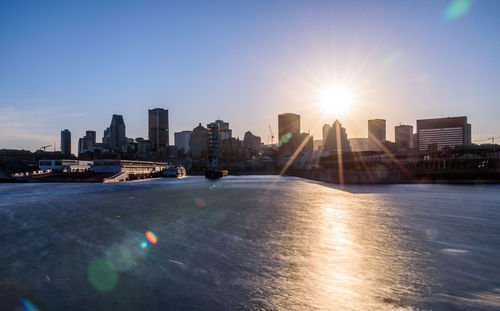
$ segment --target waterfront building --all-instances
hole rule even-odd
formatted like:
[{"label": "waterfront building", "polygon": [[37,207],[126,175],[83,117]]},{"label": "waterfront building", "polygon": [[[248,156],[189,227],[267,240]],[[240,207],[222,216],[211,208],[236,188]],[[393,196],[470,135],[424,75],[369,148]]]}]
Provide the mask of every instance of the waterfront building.
[{"label": "waterfront building", "polygon": [[206,164],[207,171],[211,171],[216,172],[219,170],[220,161],[221,157],[221,148],[219,128],[219,123],[215,122],[207,124],[207,166]]},{"label": "waterfront building", "polygon": [[436,151],[451,148],[460,145],[467,145],[471,144],[471,125],[467,123],[467,116],[460,116],[458,117],[437,118],[431,119],[425,119],[417,120],[418,150],[422,152],[427,151]]},{"label": "waterfront building", "polygon": [[233,130],[229,129],[229,123],[219,119],[214,122],[218,125],[219,137],[219,139],[221,142],[232,137],[232,131]]},{"label": "waterfront building", "polygon": [[64,129],[66,130],[61,131],[61,153],[64,155],[70,155],[71,153],[71,133],[68,129]]},{"label": "waterfront building", "polygon": [[261,147],[261,139],[260,137],[253,134],[249,131],[247,131],[244,136],[243,143],[243,149],[246,151],[256,151],[260,149]]},{"label": "waterfront building", "polygon": [[413,126],[409,125],[400,125],[395,127],[395,141],[396,145],[400,148],[408,149],[412,149],[413,147]]},{"label": "waterfront building", "polygon": [[368,145],[368,138],[348,138],[352,153],[353,152],[362,152],[367,151],[369,150]]},{"label": "waterfront building", "polygon": [[121,152],[126,145],[125,126],[124,121],[122,115],[113,114],[111,124],[109,128],[109,147],[115,151]]},{"label": "waterfront building", "polygon": [[193,130],[190,137],[189,148],[192,159],[200,159],[206,157],[207,145],[207,135],[208,133],[206,128],[200,124],[195,128]]},{"label": "waterfront building", "polygon": [[349,141],[347,135],[346,130],[337,119],[335,122],[331,125],[325,124],[323,127],[323,139],[325,139],[324,143],[323,150],[328,151],[347,151],[345,152],[351,151]]},{"label": "waterfront building", "polygon": [[189,149],[189,144],[190,138],[192,131],[182,131],[180,132],[175,132],[174,135],[174,143],[177,148],[177,151],[181,154],[188,154],[190,150]]},{"label": "waterfront building", "polygon": [[280,156],[291,156],[299,146],[300,124],[300,115],[292,113],[284,113],[278,115],[278,143],[279,147],[278,152]]},{"label": "waterfront building", "polygon": [[382,150],[382,146],[386,139],[386,119],[374,119],[372,120],[368,120],[368,149],[371,151],[378,151]]},{"label": "waterfront building", "polygon": [[168,110],[160,108],[157,108],[148,110],[148,136],[153,145],[153,149],[157,150],[162,147],[165,147],[169,145],[169,129],[168,114]]}]

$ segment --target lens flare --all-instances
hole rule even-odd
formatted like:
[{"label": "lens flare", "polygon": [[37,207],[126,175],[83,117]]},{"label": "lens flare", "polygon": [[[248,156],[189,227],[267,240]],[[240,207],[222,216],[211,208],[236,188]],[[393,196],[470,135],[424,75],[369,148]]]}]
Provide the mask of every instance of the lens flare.
[{"label": "lens flare", "polygon": [[196,197],[195,200],[195,204],[199,207],[205,207],[206,203],[205,202],[202,198]]},{"label": "lens flare", "polygon": [[27,300],[23,299],[19,299],[19,300],[21,304],[24,308],[24,310],[29,311],[39,311],[39,309],[35,307],[32,303]]},{"label": "lens flare", "polygon": [[145,234],[146,237],[148,241],[152,244],[156,244],[158,239],[157,238],[157,237],[153,232],[149,231],[148,230]]},{"label": "lens flare", "polygon": [[118,274],[115,269],[113,265],[109,261],[102,259],[95,259],[89,266],[87,272],[87,277],[90,284],[96,289],[102,292],[108,292],[114,289],[117,283],[118,278]]},{"label": "lens flare", "polygon": [[474,2],[474,0],[454,0],[448,5],[444,13],[444,17],[446,21],[452,21],[458,19],[462,17],[469,12]]}]

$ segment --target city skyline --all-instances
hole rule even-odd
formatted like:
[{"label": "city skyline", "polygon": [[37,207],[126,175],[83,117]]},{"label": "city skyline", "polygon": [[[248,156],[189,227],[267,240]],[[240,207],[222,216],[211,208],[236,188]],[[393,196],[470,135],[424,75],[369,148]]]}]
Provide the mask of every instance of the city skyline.
[{"label": "city skyline", "polygon": [[[129,3],[117,9],[113,4],[82,3],[76,7],[54,2],[43,4],[32,3],[28,11],[20,3],[2,3],[0,13],[2,42],[0,64],[3,74],[0,78],[0,148],[36,150],[42,146],[60,141],[59,132],[67,127],[72,133],[72,152],[76,153],[79,138],[88,130],[96,131],[99,138],[113,114],[122,115],[127,126],[127,137],[148,137],[146,109],[160,107],[169,110],[170,132],[169,141],[174,142],[173,133],[194,129],[199,122],[206,124],[220,118],[231,123],[234,137],[242,138],[248,130],[266,141],[269,123],[274,133],[278,132],[277,115],[286,112],[301,114],[301,132],[310,132],[318,140],[321,136],[321,127],[338,119],[346,129],[349,138],[368,136],[366,120],[380,118],[387,120],[387,139],[394,141],[393,127],[401,123],[416,126],[417,119],[465,115],[473,126],[472,141],[500,135],[496,116],[500,114],[499,95],[497,91],[499,64],[494,61],[500,50],[500,40],[493,30],[500,26],[495,14],[500,6],[498,2],[474,1],[461,10],[453,10],[453,1],[408,3],[403,7],[395,1],[388,1],[383,8],[376,5],[336,1],[330,3],[272,3],[232,4],[217,2],[210,6],[202,3],[195,9],[188,9],[182,5],[154,3],[147,7]],[[346,84],[353,94],[353,106],[342,115],[326,115],[316,100],[323,88]]]}]

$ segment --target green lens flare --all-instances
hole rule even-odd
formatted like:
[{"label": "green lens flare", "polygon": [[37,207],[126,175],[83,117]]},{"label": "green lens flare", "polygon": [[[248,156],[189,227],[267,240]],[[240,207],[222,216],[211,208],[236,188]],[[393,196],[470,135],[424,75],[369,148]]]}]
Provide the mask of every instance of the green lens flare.
[{"label": "green lens flare", "polygon": [[444,16],[445,20],[450,21],[452,21],[460,18],[464,16],[471,8],[474,2],[474,0],[453,0],[447,7],[445,11]]},{"label": "green lens flare", "polygon": [[117,283],[118,278],[118,274],[114,268],[114,267],[109,261],[102,259],[96,259],[89,265],[87,273],[87,277],[90,284],[96,289],[102,292],[108,292],[114,289]]}]

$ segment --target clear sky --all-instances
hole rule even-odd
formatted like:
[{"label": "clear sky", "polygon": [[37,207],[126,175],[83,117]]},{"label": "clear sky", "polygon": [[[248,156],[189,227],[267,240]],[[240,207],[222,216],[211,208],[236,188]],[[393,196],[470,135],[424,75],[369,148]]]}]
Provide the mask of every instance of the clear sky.
[{"label": "clear sky", "polygon": [[[205,125],[219,118],[229,122],[235,136],[241,137],[249,129],[266,143],[269,135],[268,123],[277,134],[277,114],[284,112],[301,113],[302,130],[320,138],[322,123],[332,123],[337,116],[351,137],[367,137],[367,118],[383,118],[387,119],[387,138],[394,139],[394,125],[401,123],[415,125],[415,119],[449,116],[467,115],[472,126],[473,141],[500,135],[500,2],[495,0],[361,1],[181,1],[25,1],[0,1],[0,148],[21,148],[34,150],[45,144],[60,143],[60,131],[67,127],[72,133],[74,153],[77,140],[87,129],[96,130],[99,142],[113,114],[123,114],[129,137],[147,137],[147,109],[157,107],[169,108],[171,139],[173,144],[173,132],[192,129],[200,122]],[[326,115],[316,99],[325,88],[340,86],[349,90],[354,102],[343,115]]]}]

